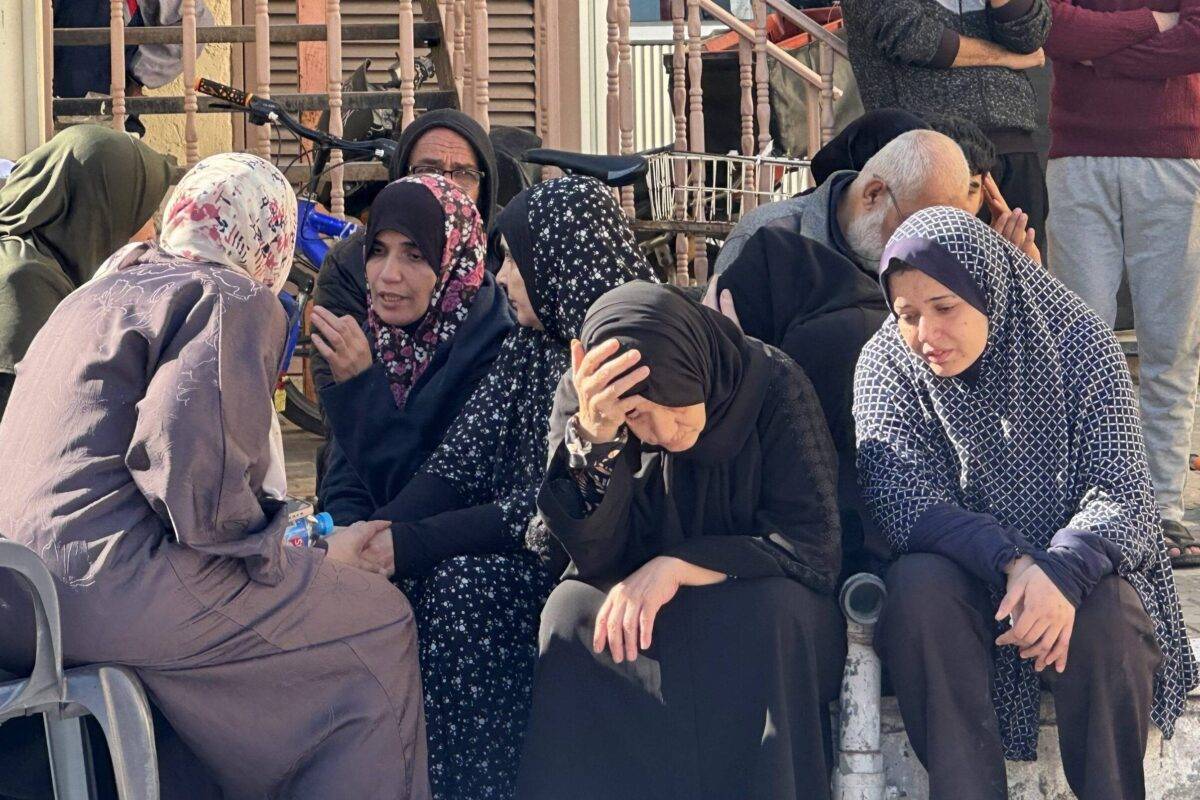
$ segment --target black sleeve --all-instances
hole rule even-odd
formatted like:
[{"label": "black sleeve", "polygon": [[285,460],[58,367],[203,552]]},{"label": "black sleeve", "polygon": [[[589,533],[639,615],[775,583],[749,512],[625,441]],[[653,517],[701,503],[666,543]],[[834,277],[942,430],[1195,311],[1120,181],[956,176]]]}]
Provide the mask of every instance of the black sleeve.
[{"label": "black sleeve", "polygon": [[624,578],[637,566],[654,555],[638,542],[629,519],[634,486],[633,481],[634,468],[640,449],[636,444],[627,444],[615,464],[600,505],[590,509],[586,506],[570,467],[566,444],[563,440],[554,452],[537,496],[537,507],[540,519],[569,557],[572,564],[567,574],[587,580],[591,579]]},{"label": "black sleeve", "polygon": [[762,451],[762,486],[756,518],[757,534],[691,537],[666,553],[696,565],[739,578],[782,576],[794,578],[819,591],[832,592],[841,566],[841,536],[837,497],[837,457],[820,407],[809,379],[798,366],[780,356],[775,361],[780,370],[769,391],[772,406],[759,422]]},{"label": "black sleeve", "polygon": [[464,507],[461,495],[449,481],[424,473],[418,473],[394,500],[376,511],[370,518],[391,520],[397,579],[424,575],[439,563],[456,556],[502,552],[513,549],[500,507],[494,503]]},{"label": "black sleeve", "polygon": [[369,518],[374,508],[374,504],[366,487],[334,438],[329,438],[328,443],[328,463],[321,482],[319,500],[321,510],[330,514],[335,524],[339,526],[349,525]]}]

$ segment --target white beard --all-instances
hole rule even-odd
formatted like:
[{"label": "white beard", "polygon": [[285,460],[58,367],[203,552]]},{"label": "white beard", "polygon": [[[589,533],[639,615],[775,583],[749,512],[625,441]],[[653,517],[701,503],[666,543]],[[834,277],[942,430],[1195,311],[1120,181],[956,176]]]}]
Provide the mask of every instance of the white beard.
[{"label": "white beard", "polygon": [[879,273],[879,263],[887,243],[881,233],[887,210],[881,203],[877,210],[861,214],[851,220],[848,227],[843,233],[860,266],[875,274]]}]

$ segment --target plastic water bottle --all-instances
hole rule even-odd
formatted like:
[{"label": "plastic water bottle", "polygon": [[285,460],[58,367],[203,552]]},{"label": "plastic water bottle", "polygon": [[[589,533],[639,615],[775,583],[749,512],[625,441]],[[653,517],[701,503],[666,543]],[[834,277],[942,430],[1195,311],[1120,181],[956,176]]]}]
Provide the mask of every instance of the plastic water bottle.
[{"label": "plastic water bottle", "polygon": [[333,532],[334,526],[331,516],[327,513],[323,512],[302,517],[293,522],[286,530],[284,536],[285,545],[300,547],[311,546],[316,540]]}]

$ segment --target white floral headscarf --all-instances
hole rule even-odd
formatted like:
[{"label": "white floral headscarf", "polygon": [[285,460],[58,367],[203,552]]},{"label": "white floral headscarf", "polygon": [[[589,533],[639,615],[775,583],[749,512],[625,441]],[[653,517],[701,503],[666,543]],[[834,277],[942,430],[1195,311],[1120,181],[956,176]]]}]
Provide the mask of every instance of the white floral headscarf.
[{"label": "white floral headscarf", "polygon": [[201,160],[186,173],[172,193],[167,203],[158,245],[164,252],[193,261],[219,264],[242,272],[278,293],[286,281],[293,258],[297,221],[296,199],[292,188],[276,167],[257,156],[244,153],[224,153]]}]

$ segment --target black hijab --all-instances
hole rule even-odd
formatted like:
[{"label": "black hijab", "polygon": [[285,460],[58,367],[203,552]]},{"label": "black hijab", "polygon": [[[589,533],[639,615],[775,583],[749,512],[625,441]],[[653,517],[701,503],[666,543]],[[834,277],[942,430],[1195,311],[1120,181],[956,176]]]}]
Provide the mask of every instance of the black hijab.
[{"label": "black hijab", "polygon": [[[665,554],[736,577],[790,576],[824,593],[831,591],[840,556],[837,512],[833,487],[834,457],[827,433],[815,423],[821,412],[799,369],[779,353],[742,334],[728,318],[689,299],[676,288],[636,281],[608,292],[590,309],[581,334],[585,348],[615,337],[626,348],[638,348],[651,375],[640,389],[649,400],[674,407],[703,401],[708,419],[695,446],[683,453],[647,449],[632,433],[615,464],[602,506],[589,513],[580,508],[578,485],[566,473],[563,443],[569,419],[578,411],[578,399],[569,375],[560,380],[551,426],[550,472],[538,495],[539,522],[530,528],[529,545],[564,566],[568,555],[575,576],[604,583],[624,577],[651,558]],[[796,444],[784,449],[772,446],[781,437]]]},{"label": "black hijab", "polygon": [[[519,545],[534,511],[536,492],[544,474],[549,418],[559,379],[570,367],[569,342],[578,337],[587,309],[606,291],[632,280],[653,278],[653,273],[636,244],[634,234],[610,191],[594,178],[567,177],[537,185],[521,193],[506,208],[497,224],[509,243],[543,330],[521,326],[510,333],[491,369],[422,471],[448,480],[468,505],[499,504],[515,544]],[[518,242],[528,243],[527,249],[515,249]]]},{"label": "black hijab", "polygon": [[707,421],[697,442],[688,452],[676,454],[679,458],[718,461],[730,459],[753,430],[766,385],[766,373],[750,354],[745,338],[731,320],[687,298],[678,288],[637,281],[609,291],[591,307],[580,337],[586,350],[615,337],[621,344],[621,350],[637,349],[641,354],[640,364],[650,366],[650,377],[630,391],[662,406],[681,407],[704,402]]},{"label": "black hijab", "polygon": [[381,231],[395,231],[407,236],[417,247],[431,269],[440,274],[445,248],[445,214],[439,201],[427,187],[419,183],[399,181],[388,184],[379,194],[373,202],[364,241],[364,260],[369,260],[373,244]]},{"label": "black hijab", "polygon": [[402,132],[395,157],[390,167],[390,180],[395,180],[408,174],[412,151],[422,136],[433,129],[444,128],[459,134],[470,144],[476,155],[480,170],[484,173],[480,188],[480,196],[476,204],[482,218],[485,230],[490,228],[496,214],[497,180],[497,165],[495,151],[487,132],[469,115],[454,109],[438,109],[423,113]]},{"label": "black hijab", "polygon": [[815,185],[820,186],[835,172],[846,170],[860,171],[868,160],[899,135],[912,130],[928,129],[929,125],[914,114],[898,109],[879,109],[866,113],[850,124],[816,153],[811,160],[811,170]]}]

